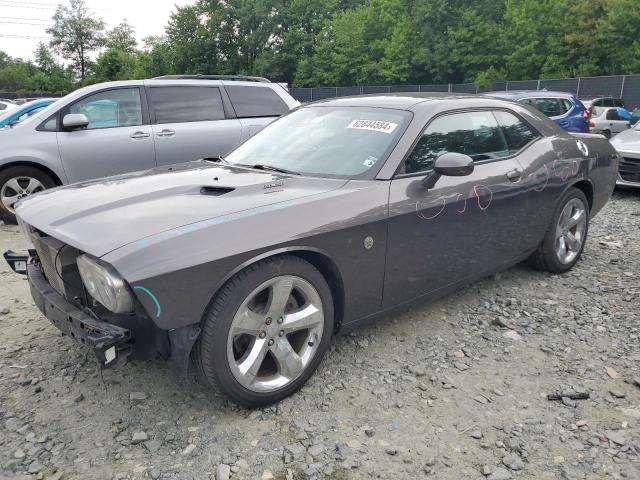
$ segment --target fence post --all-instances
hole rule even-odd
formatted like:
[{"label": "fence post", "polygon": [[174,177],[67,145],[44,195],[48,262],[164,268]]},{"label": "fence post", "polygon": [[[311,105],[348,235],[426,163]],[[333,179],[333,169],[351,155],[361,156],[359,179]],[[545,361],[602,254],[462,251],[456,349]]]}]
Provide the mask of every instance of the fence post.
[{"label": "fence post", "polygon": [[576,97],[578,97],[579,99],[581,81],[581,77],[578,77],[578,82],[577,86]]},{"label": "fence post", "polygon": [[539,92],[541,83],[540,79],[538,79],[537,84],[537,89]]},{"label": "fence post", "polygon": [[448,93],[451,93],[452,91],[452,85],[450,82],[448,85]]},{"label": "fence post", "polygon": [[509,81],[506,81],[505,90],[508,91],[509,91]]},{"label": "fence post", "polygon": [[626,75],[623,75],[622,80],[622,84],[621,86],[620,97],[618,98],[623,99],[626,77]]},{"label": "fence post", "polygon": [[313,96],[314,91],[314,87],[310,87],[310,101],[313,102],[313,100],[314,94]]}]

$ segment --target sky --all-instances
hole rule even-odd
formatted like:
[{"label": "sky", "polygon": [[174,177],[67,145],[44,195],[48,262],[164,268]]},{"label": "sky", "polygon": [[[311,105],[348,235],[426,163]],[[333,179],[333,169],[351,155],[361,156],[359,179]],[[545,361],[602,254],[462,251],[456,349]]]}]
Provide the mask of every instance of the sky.
[{"label": "sky", "polygon": [[[33,52],[40,41],[48,42],[46,30],[51,23],[51,19],[59,2],[55,0],[0,0],[0,50],[4,51],[13,57],[34,58]],[[195,3],[195,0],[85,0],[87,5],[96,17],[102,18],[106,24],[108,29],[118,24],[124,17],[134,27],[138,41],[149,35],[159,35],[163,33],[171,12],[175,10],[176,5],[181,6]]]}]

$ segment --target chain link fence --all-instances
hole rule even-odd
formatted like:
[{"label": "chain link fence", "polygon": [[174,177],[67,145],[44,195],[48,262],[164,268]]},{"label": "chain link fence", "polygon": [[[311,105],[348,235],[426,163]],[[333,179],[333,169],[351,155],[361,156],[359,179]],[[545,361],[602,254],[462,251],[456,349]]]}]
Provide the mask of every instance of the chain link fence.
[{"label": "chain link fence", "polygon": [[[560,91],[574,94],[581,99],[589,99],[602,96],[618,98],[622,98],[627,108],[632,110],[640,105],[640,75],[621,75],[617,76],[586,77],[559,79],[512,81],[502,81],[494,82],[490,91],[539,90]],[[445,92],[475,94],[484,92],[472,83],[462,84],[432,84],[410,85],[366,86],[297,88],[291,88],[290,92],[298,101],[307,102],[325,99],[356,95],[379,94],[398,92]]]}]

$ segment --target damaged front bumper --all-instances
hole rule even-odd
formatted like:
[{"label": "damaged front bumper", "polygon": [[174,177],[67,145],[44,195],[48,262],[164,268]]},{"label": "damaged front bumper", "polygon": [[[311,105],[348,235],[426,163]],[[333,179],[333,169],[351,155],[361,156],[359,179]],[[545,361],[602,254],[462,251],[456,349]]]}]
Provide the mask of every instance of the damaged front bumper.
[{"label": "damaged front bumper", "polygon": [[110,368],[125,362],[132,352],[130,330],[96,319],[88,313],[69,302],[51,287],[38,264],[26,261],[27,275],[32,296],[37,307],[49,321],[63,333],[78,342],[91,348],[103,366]]}]

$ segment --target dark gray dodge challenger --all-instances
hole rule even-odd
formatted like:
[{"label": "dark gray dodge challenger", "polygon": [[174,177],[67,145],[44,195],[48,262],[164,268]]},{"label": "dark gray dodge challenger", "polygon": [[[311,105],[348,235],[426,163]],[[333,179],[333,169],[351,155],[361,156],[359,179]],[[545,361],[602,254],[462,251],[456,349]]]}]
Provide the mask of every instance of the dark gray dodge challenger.
[{"label": "dark gray dodge challenger", "polygon": [[300,388],[318,366],[334,334],[416,302],[432,299],[527,259],[534,267],[558,274],[568,271],[578,261],[586,241],[589,220],[605,205],[615,186],[618,156],[605,137],[567,133],[534,109],[494,98],[405,95],[338,99],[310,104],[279,119],[224,158],[216,158],[61,187],[22,200],[16,209],[20,224],[33,246],[28,255],[4,254],[14,270],[27,274],[36,305],[61,332],[92,348],[104,366],[116,366],[129,359],[160,355],[170,360],[174,372],[185,375],[191,359],[207,383],[240,404],[253,406],[275,402]]}]

